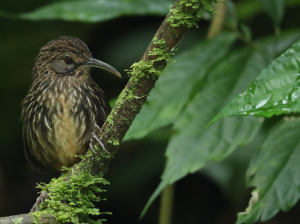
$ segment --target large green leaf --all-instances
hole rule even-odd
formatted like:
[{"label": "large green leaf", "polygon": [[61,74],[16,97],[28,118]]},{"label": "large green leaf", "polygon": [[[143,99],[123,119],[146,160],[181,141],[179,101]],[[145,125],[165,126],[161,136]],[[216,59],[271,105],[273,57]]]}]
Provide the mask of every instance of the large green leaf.
[{"label": "large green leaf", "polygon": [[161,76],[157,82],[155,87],[151,92],[149,99],[151,105],[144,105],[141,111],[136,118],[130,128],[125,137],[125,141],[132,138],[141,138],[158,128],[171,124],[177,119],[183,108],[188,102],[194,90],[204,78],[208,72],[227,53],[231,45],[235,39],[235,35],[231,33],[225,33],[211,40],[203,42],[188,50],[174,58],[176,62],[171,62],[168,66],[166,70]]},{"label": "large green leaf", "polygon": [[280,25],[280,23],[283,17],[285,6],[284,8],[286,0],[260,0],[261,4],[262,3],[264,10],[268,13],[272,20],[275,27],[279,27]]},{"label": "large green leaf", "polygon": [[[244,88],[255,78],[255,75],[263,69],[269,61],[262,60],[260,53],[253,53],[251,48],[240,51],[236,51],[232,53],[216,66],[215,69],[208,74],[208,79],[204,89],[196,95],[182,114],[176,123],[174,127],[177,133],[173,136],[168,146],[166,154],[168,158],[161,182],[149,200],[144,211],[144,212],[165,186],[174,182],[188,174],[197,171],[210,160],[220,161],[234,150],[238,145],[248,143],[253,137],[259,129],[261,122],[259,119],[250,117],[237,117],[224,119],[216,125],[206,130],[205,125],[224,104],[227,101],[231,98],[233,94]],[[261,66],[252,66],[252,64],[258,64]]]},{"label": "large green leaf", "polygon": [[42,20],[46,19],[49,20],[58,19],[70,21],[97,22],[106,20],[126,15],[128,16],[137,15],[166,15],[170,8],[168,7],[175,2],[171,0],[75,0],[71,1],[59,1],[45,6],[37,9],[31,12],[19,14],[20,19],[37,20]]},{"label": "large green leaf", "polygon": [[267,68],[263,70],[254,82],[249,86],[247,91],[239,95],[218,114],[209,124],[209,125],[225,116],[244,115],[252,115],[269,117],[275,115],[284,113],[299,112],[300,108],[299,98],[300,96],[300,74],[299,70],[300,60],[300,41],[298,41],[283,54],[271,63]]},{"label": "large green leaf", "polygon": [[[250,83],[255,78],[255,74],[263,69],[270,60],[264,60],[261,56],[262,52],[257,52],[253,53],[251,49],[246,49],[240,51],[234,52],[221,62],[216,67],[209,75],[205,88],[197,94],[177,121],[174,126],[176,133],[172,138],[168,146],[166,154],[168,158],[167,165],[163,175],[163,179],[168,179],[169,182],[173,182],[189,173],[193,173],[202,167],[207,161],[212,160],[218,161],[222,159],[234,150],[238,145],[248,143],[257,131],[261,123],[255,118],[237,117],[225,119],[208,129],[204,129],[206,124],[222,106],[238,92]],[[252,64],[256,64],[255,68]]]},{"label": "large green leaf", "polygon": [[300,165],[299,161],[300,155],[300,142],[299,138],[300,134],[300,119],[289,118],[275,126],[270,132],[267,138],[261,148],[253,158],[247,174],[249,181],[248,185],[257,187],[252,193],[253,196],[246,211],[238,214],[238,220],[235,224],[246,223],[253,223],[259,220],[264,221],[269,219],[275,215],[279,210],[287,211],[297,202],[300,197],[300,174],[299,176]]},{"label": "large green leaf", "polygon": [[[233,51],[222,60],[217,63],[214,68],[208,72],[205,87],[191,100],[174,125],[175,133],[170,142],[167,149],[167,163],[162,178],[161,182],[150,198],[142,214],[144,214],[147,209],[164,187],[178,180],[188,174],[196,171],[202,167],[209,161],[220,161],[236,149],[238,145],[247,144],[259,130],[262,120],[254,117],[236,117],[224,119],[205,130],[205,125],[218,111],[221,108],[233,99],[235,95],[247,87],[255,78],[274,58],[274,49],[283,51],[290,43],[295,41],[295,35],[289,34],[287,36],[283,36],[275,42],[270,38],[265,41],[261,41],[254,48],[250,47],[240,50]],[[213,57],[208,54],[207,57]]]}]

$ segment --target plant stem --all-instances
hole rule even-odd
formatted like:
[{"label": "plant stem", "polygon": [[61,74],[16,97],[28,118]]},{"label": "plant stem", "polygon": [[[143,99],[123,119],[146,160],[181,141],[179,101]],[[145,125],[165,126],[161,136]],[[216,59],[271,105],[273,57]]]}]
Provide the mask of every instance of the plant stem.
[{"label": "plant stem", "polygon": [[162,192],[161,197],[160,209],[159,220],[159,224],[169,224],[171,223],[172,213],[173,204],[174,196],[174,184],[172,184],[167,186],[166,186]]},{"label": "plant stem", "polygon": [[217,34],[221,32],[223,25],[224,20],[226,12],[226,2],[222,2],[218,1],[216,4],[216,11],[217,11],[213,18],[207,35],[207,39],[210,39],[217,35]]}]

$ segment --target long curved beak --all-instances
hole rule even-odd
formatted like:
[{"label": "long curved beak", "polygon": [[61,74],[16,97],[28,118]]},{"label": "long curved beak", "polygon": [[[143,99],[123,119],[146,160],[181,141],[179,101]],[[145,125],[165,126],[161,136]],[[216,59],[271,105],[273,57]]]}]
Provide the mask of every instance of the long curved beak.
[{"label": "long curved beak", "polygon": [[105,70],[115,75],[120,78],[122,77],[121,75],[116,69],[109,65],[99,60],[93,58],[89,58],[89,59],[84,65],[84,66],[88,66],[100,68]]}]

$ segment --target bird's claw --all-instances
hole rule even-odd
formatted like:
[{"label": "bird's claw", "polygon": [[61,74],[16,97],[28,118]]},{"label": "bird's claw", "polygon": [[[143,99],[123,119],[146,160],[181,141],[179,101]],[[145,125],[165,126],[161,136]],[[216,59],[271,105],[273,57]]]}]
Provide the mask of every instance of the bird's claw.
[{"label": "bird's claw", "polygon": [[30,211],[31,212],[39,211],[39,206],[41,202],[43,204],[45,199],[47,198],[48,194],[46,191],[42,191],[40,195],[36,200],[36,202],[33,206]]},{"label": "bird's claw", "polygon": [[96,123],[95,125],[99,130],[100,132],[101,130],[101,129]]},{"label": "bird's claw", "polygon": [[90,146],[90,148],[95,154],[99,154],[97,153],[96,153],[95,149],[94,151],[93,139],[91,136],[90,141],[89,148]]},{"label": "bird's claw", "polygon": [[[100,145],[106,152],[110,154],[107,150],[106,150],[104,145],[101,141],[97,136],[95,133],[96,132],[92,132],[91,138],[90,139],[90,143],[89,145],[92,151],[97,154],[94,150],[93,139],[96,139],[97,141]],[[101,130],[99,126],[96,124],[94,125],[100,130]]]}]

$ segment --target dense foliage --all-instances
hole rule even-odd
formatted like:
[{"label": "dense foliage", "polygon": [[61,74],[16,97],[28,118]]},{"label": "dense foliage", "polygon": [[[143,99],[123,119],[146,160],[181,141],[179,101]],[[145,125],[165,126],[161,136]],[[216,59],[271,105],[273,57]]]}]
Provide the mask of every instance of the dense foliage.
[{"label": "dense foliage", "polygon": [[[299,165],[300,149],[299,145],[300,125],[298,114],[300,110],[299,91],[300,57],[300,29],[296,21],[300,19],[297,13],[300,6],[300,0],[246,0],[226,3],[227,11],[223,31],[218,36],[209,40],[195,35],[197,31],[190,32],[178,47],[179,52],[159,79],[148,100],[148,104],[144,106],[132,125],[125,138],[129,145],[140,144],[142,148],[150,145],[149,153],[129,161],[127,173],[134,172],[144,165],[149,168],[134,176],[126,176],[126,170],[121,174],[128,182],[137,183],[140,178],[147,178],[146,174],[160,166],[163,160],[161,153],[154,153],[157,148],[166,147],[165,155],[167,159],[160,182],[144,209],[144,214],[154,200],[165,187],[178,181],[192,173],[204,175],[215,182],[229,199],[235,213],[239,211],[236,223],[251,223],[268,220],[281,211],[287,211],[298,202],[300,195],[300,184]],[[172,1],[134,0],[128,1],[120,0],[108,1],[96,0],[61,1],[43,6],[31,12],[15,14],[0,11],[2,17],[38,21],[59,19],[71,23],[75,21],[104,24],[106,20],[115,19],[121,16],[141,16],[150,15],[163,16],[167,14]],[[123,58],[129,55],[137,49],[138,38],[133,39],[133,34],[130,38],[119,40],[119,46],[128,44],[128,48],[124,48]],[[249,205],[247,209],[241,200],[245,188],[244,179],[249,187],[254,187],[251,195],[247,194]],[[213,15],[200,10],[198,16],[210,20]],[[145,46],[139,46],[141,54],[146,48],[146,43],[151,40],[151,33],[149,39],[144,39]],[[202,20],[198,29],[203,30],[202,26],[210,24]],[[138,61],[138,57],[128,57]],[[203,221],[196,219],[195,224]],[[214,223],[211,218],[207,223]],[[116,184],[108,178],[112,185]]]}]

